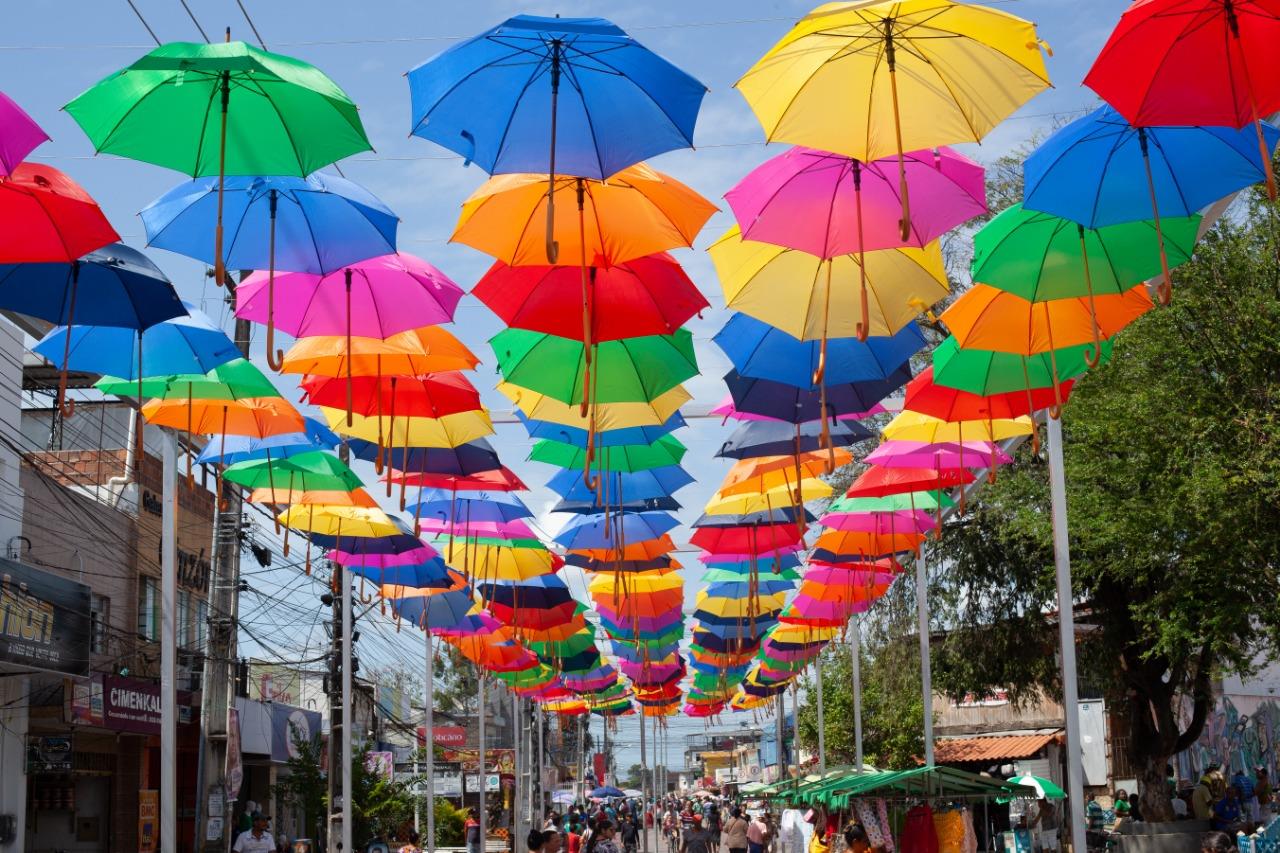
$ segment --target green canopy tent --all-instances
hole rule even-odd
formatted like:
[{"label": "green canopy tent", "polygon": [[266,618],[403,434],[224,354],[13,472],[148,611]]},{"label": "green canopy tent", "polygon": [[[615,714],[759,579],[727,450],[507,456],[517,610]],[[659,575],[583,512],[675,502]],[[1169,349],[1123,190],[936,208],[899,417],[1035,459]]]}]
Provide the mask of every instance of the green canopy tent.
[{"label": "green canopy tent", "polygon": [[923,766],[909,770],[854,773],[851,768],[830,772],[823,777],[779,783],[776,798],[836,809],[846,808],[852,800],[865,797],[889,799],[919,798],[949,800],[1036,799],[1039,793],[1033,787],[1015,784],[949,767],[937,766]]}]

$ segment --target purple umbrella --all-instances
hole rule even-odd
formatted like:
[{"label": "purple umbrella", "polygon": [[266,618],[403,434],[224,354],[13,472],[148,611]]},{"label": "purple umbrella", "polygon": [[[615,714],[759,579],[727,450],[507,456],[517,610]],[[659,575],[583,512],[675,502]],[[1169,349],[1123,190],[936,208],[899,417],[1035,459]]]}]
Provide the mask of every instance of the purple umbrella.
[{"label": "purple umbrella", "polygon": [[37,147],[49,138],[43,129],[14,101],[7,95],[0,91],[0,175],[7,177]]}]

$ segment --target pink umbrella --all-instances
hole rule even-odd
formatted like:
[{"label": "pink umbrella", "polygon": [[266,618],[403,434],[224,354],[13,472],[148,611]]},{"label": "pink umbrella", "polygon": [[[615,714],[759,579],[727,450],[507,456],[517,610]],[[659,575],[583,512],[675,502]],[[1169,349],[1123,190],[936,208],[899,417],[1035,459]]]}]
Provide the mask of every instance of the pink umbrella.
[{"label": "pink umbrella", "polygon": [[864,564],[865,568],[851,568],[814,561],[806,571],[800,591],[805,592],[805,585],[816,584],[846,588],[863,589],[890,584],[901,572],[901,568],[886,561]]},{"label": "pink umbrella", "polygon": [[889,467],[914,467],[941,470],[952,468],[981,468],[989,466],[993,463],[1000,465],[1012,463],[1012,458],[996,444],[983,441],[966,441],[962,443],[941,443],[935,444],[913,441],[892,440],[884,442],[865,458],[865,464]]},{"label": "pink umbrella", "polygon": [[7,177],[37,147],[49,138],[45,132],[20,106],[4,93],[0,92],[0,175]]},{"label": "pink umbrella", "polygon": [[529,537],[533,535],[521,520],[500,523],[489,521],[482,522],[478,521],[452,520],[436,517],[419,519],[420,530],[425,533],[444,534],[463,537],[470,536],[511,539]]},{"label": "pink umbrella", "polygon": [[[965,221],[987,212],[983,167],[948,148],[910,152],[901,161],[891,158],[869,162],[799,146],[763,163],[725,195],[745,238],[798,250],[826,260],[829,293],[831,258],[857,253],[861,275],[862,323],[858,325],[858,338],[866,340],[868,325],[868,294],[862,257],[863,252],[909,246],[922,247]],[[913,209],[909,222],[902,219],[906,208],[898,190],[909,185],[909,195],[929,200],[922,208]],[[823,362],[821,357],[813,384],[820,384]]]},{"label": "pink umbrella", "polygon": [[428,545],[424,544],[419,548],[415,548],[399,553],[352,553],[332,549],[327,556],[329,560],[347,566],[373,568],[386,568],[420,564],[439,555],[438,552]]},{"label": "pink umbrella", "polygon": [[931,513],[925,510],[902,510],[889,512],[868,512],[830,513],[821,517],[818,522],[821,526],[837,530],[873,533],[879,535],[892,535],[898,533],[922,533],[931,531],[936,525],[936,521]]}]

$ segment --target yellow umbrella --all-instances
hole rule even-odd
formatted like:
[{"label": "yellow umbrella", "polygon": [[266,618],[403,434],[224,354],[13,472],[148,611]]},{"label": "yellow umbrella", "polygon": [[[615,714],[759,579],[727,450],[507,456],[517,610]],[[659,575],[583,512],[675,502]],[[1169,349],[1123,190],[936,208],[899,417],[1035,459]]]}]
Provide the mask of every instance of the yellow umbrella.
[{"label": "yellow umbrella", "polygon": [[[718,492],[709,500],[704,509],[704,513],[713,515],[732,514],[746,514],[769,511],[794,504],[796,490],[794,480],[789,483],[781,483],[770,488],[752,493],[740,493],[725,495]],[[805,502],[829,497],[832,493],[832,487],[823,481],[813,478],[808,478],[800,481],[800,502]]]},{"label": "yellow umbrella", "polygon": [[515,547],[477,542],[459,536],[436,541],[436,546],[450,565],[462,571],[473,580],[503,580],[522,581],[552,573],[556,564],[554,555],[542,548]]},{"label": "yellow umbrella", "polygon": [[[662,425],[682,405],[693,398],[682,386],[676,386],[648,402],[594,403],[594,425],[596,430],[603,431],[624,428]],[[497,390],[513,402],[529,419],[551,422],[587,431],[592,428],[593,415],[583,415],[577,405],[568,404],[523,387],[504,382],[497,385]]]},{"label": "yellow umbrella", "polygon": [[695,596],[695,608],[706,611],[714,616],[728,618],[752,619],[760,616],[761,614],[779,610],[785,605],[786,593],[781,592],[770,595],[760,595],[737,598],[728,598],[708,595],[704,589]]},{"label": "yellow umbrella", "polygon": [[378,504],[363,488],[348,492],[329,490],[318,490],[306,491],[299,489],[262,487],[253,489],[248,499],[251,503],[264,503],[282,505],[324,505],[375,508]]},{"label": "yellow umbrella", "polygon": [[900,413],[882,430],[884,440],[900,440],[930,443],[956,443],[968,441],[983,441],[994,442],[1021,435],[1030,435],[1033,429],[1032,421],[1027,415],[1014,419],[1000,419],[957,421],[947,421],[916,412],[907,410]]},{"label": "yellow umbrella", "polygon": [[488,411],[476,410],[452,414],[439,418],[405,417],[369,417],[353,414],[350,425],[346,424],[348,414],[344,410],[320,406],[320,410],[329,426],[337,433],[393,447],[437,447],[452,448],[494,433]]},{"label": "yellow umbrella", "polygon": [[277,517],[283,525],[302,531],[331,536],[370,537],[381,537],[394,535],[402,532],[381,509],[355,506],[319,505],[304,504],[289,507]]},{"label": "yellow umbrella", "polygon": [[769,141],[786,141],[869,161],[896,155],[899,161],[903,238],[909,235],[910,214],[902,152],[980,139],[1037,93],[1050,86],[1035,25],[1000,10],[948,0],[863,0],[824,4],[806,15],[735,84],[756,114]]},{"label": "yellow umbrella", "polygon": [[796,250],[743,239],[737,225],[732,227],[708,249],[720,280],[728,308],[735,309],[778,328],[796,338],[825,341],[827,337],[891,336],[950,292],[940,247],[936,241],[922,248],[889,249],[825,259]]},{"label": "yellow umbrella", "polygon": [[589,583],[589,591],[592,595],[603,594],[612,595],[619,582],[625,582],[629,593],[652,593],[682,589],[684,585],[684,579],[679,574],[662,571],[625,573],[619,572],[604,572],[593,575]]}]

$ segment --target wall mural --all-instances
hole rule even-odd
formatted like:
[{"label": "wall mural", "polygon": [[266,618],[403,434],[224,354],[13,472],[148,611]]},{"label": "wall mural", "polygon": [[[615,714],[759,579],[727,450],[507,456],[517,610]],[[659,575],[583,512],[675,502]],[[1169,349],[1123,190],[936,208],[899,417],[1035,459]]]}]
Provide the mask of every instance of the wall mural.
[{"label": "wall mural", "polygon": [[1241,714],[1229,697],[1222,697],[1210,713],[1201,736],[1194,745],[1176,757],[1175,764],[1179,779],[1191,782],[1198,780],[1206,767],[1214,761],[1219,762],[1228,776],[1243,767],[1249,769],[1251,775],[1254,768],[1262,766],[1267,768],[1272,778],[1276,778],[1277,765],[1274,746],[1280,733],[1280,702],[1270,699],[1262,701],[1253,714]]}]

